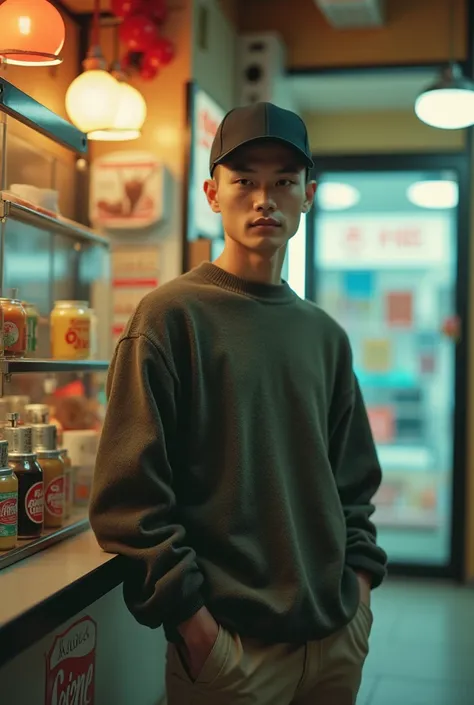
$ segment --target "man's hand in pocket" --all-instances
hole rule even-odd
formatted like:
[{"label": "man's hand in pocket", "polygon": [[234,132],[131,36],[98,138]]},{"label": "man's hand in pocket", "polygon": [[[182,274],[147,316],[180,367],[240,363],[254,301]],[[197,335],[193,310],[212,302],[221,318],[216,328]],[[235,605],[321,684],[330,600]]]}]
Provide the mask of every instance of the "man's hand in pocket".
[{"label": "man's hand in pocket", "polygon": [[371,602],[371,578],[368,574],[361,572],[357,572],[357,576],[359,584],[360,594],[360,601],[368,607],[370,608]]},{"label": "man's hand in pocket", "polygon": [[204,606],[191,618],[179,626],[179,632],[183,639],[185,647],[185,657],[190,677],[195,681],[203,669],[204,665],[212,650],[218,637],[219,627],[217,623],[210,613]]}]

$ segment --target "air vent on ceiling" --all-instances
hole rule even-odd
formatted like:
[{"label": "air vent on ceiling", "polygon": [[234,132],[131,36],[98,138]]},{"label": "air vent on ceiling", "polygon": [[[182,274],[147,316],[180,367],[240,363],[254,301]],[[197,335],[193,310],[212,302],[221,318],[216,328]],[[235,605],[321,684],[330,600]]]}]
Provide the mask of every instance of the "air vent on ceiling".
[{"label": "air vent on ceiling", "polygon": [[316,5],[318,6],[330,24],[335,28],[339,29],[364,28],[382,26],[385,21],[385,0],[315,0]]}]

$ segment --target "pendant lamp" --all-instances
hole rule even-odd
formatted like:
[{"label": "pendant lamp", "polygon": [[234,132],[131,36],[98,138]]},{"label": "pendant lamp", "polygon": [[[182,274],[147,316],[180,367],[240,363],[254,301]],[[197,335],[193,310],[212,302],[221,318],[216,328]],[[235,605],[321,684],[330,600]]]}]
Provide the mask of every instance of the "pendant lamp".
[{"label": "pendant lamp", "polygon": [[61,63],[63,59],[60,55],[65,39],[65,26],[60,13],[48,0],[5,0],[0,6],[0,62],[23,66],[53,66]]},{"label": "pendant lamp", "polygon": [[100,0],[95,0],[92,39],[92,43],[86,58],[83,63],[84,72],[77,77],[70,85],[67,91],[65,101],[67,114],[72,123],[79,129],[89,135],[95,131],[108,129],[114,122],[120,100],[119,85],[117,81],[107,70],[107,63],[104,58],[99,43],[99,35],[100,31],[99,20]]},{"label": "pendant lamp", "polygon": [[474,82],[463,76],[461,68],[458,64],[453,64],[443,70],[439,80],[424,90],[417,98],[415,104],[415,111],[419,119],[428,125],[442,129],[459,129],[468,127],[474,124]]},{"label": "pendant lamp", "polygon": [[454,0],[449,1],[449,28],[450,47],[449,52],[450,60],[448,66],[444,68],[438,80],[433,84],[424,89],[415,102],[415,113],[421,121],[430,126],[442,129],[461,129],[474,125],[474,82],[463,75],[462,69],[455,61],[455,4]]},{"label": "pendant lamp", "polygon": [[88,139],[96,141],[128,141],[136,139],[140,136],[142,127],[146,117],[147,108],[145,100],[139,91],[128,83],[126,75],[122,69],[119,58],[119,47],[118,28],[115,30],[115,58],[111,73],[118,83],[119,102],[114,119],[109,128],[96,130],[88,133]]}]

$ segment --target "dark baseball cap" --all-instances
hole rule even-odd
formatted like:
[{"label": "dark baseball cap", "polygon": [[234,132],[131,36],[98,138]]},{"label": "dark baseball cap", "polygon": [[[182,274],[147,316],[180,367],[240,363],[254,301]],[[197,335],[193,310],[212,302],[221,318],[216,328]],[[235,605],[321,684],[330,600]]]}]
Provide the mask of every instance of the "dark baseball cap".
[{"label": "dark baseball cap", "polygon": [[302,159],[303,164],[310,168],[313,164],[306,127],[303,121],[296,113],[279,107],[269,102],[259,102],[248,106],[233,108],[224,118],[219,126],[212,145],[210,159],[210,169],[211,177],[216,166],[226,160],[235,150],[250,143],[264,140],[280,142],[293,149]]}]

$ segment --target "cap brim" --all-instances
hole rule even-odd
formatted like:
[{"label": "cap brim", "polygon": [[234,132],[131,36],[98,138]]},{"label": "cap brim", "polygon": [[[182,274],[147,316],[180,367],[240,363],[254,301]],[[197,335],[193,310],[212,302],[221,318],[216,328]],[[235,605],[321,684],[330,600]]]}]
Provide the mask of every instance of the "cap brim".
[{"label": "cap brim", "polygon": [[211,175],[217,165],[221,164],[233,154],[241,148],[257,142],[268,142],[270,141],[279,143],[289,147],[302,158],[303,165],[311,169],[314,165],[313,160],[299,147],[289,140],[276,136],[266,135],[264,136],[251,138],[242,142],[238,145],[229,150],[212,163],[211,168]]}]

